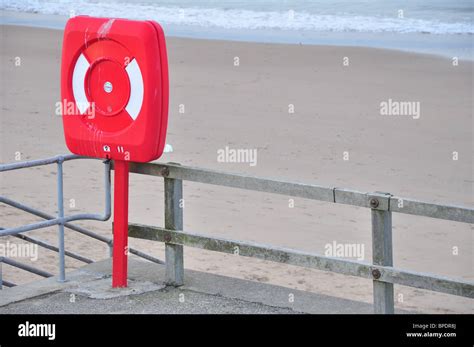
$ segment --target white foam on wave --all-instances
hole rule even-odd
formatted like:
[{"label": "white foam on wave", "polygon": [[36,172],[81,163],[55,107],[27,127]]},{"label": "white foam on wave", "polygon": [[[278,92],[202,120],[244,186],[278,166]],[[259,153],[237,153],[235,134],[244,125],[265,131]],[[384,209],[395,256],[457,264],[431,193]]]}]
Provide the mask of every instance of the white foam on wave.
[{"label": "white foam on wave", "polygon": [[1,9],[25,12],[34,12],[67,16],[74,15],[86,15],[104,17],[125,17],[131,19],[153,19],[163,24],[178,25],[187,25],[205,27],[214,27],[228,29],[264,29],[331,32],[381,32],[404,33],[457,34],[474,34],[474,27],[471,22],[446,23],[433,20],[425,20],[409,18],[400,19],[398,18],[319,14],[312,14],[305,12],[256,11],[236,9],[196,8],[164,7],[139,4],[90,2],[86,0],[59,0],[54,1],[22,0],[3,0],[0,6]]}]

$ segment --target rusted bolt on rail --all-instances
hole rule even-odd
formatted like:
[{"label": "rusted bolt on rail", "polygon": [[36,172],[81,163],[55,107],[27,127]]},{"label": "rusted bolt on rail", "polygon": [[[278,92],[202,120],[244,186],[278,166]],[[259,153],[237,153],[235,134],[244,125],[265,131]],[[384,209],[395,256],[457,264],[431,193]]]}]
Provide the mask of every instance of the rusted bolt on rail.
[{"label": "rusted bolt on rail", "polygon": [[172,238],[171,234],[167,233],[164,235],[164,238],[165,242],[169,242],[173,239]]},{"label": "rusted bolt on rail", "polygon": [[381,273],[379,269],[373,269],[372,271],[372,275],[374,279],[379,279],[381,277]]},{"label": "rusted bolt on rail", "polygon": [[379,205],[379,200],[375,198],[371,198],[369,202],[371,208],[377,208]]}]

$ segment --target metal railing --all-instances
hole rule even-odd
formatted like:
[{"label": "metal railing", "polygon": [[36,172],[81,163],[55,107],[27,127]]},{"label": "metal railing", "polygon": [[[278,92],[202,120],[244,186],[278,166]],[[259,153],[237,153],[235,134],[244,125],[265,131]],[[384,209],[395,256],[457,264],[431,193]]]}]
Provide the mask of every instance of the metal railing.
[{"label": "metal railing", "polygon": [[[168,284],[178,286],[184,284],[183,246],[187,246],[214,251],[267,260],[369,279],[373,280],[373,292],[374,312],[388,314],[394,312],[394,284],[407,286],[466,297],[474,299],[474,283],[427,273],[414,272],[393,267],[392,220],[392,213],[401,213],[467,223],[474,223],[474,208],[430,203],[399,197],[386,193],[366,193],[345,189],[288,182],[182,166],[178,164],[165,164],[149,163],[143,164],[131,163],[130,171],[134,173],[164,177],[165,224],[164,228],[137,224],[129,224],[129,236],[144,239],[159,241],[165,243],[166,280]],[[361,262],[255,243],[219,238],[183,231],[183,211],[181,207],[183,196],[182,184],[183,180],[215,185],[305,198],[339,204],[346,204],[370,209],[372,220],[372,263]]]},{"label": "metal railing", "polygon": [[[63,176],[63,162],[78,159],[96,159],[71,155],[59,155],[51,158],[13,163],[0,165],[0,172],[15,170],[52,164],[57,163],[57,204],[58,212],[56,217],[42,211],[0,195],[0,202],[21,210],[41,218],[45,219],[45,221],[9,228],[0,228],[0,236],[13,236],[28,242],[58,253],[59,255],[59,266],[58,281],[63,283],[66,279],[65,266],[65,255],[85,263],[92,263],[93,260],[65,249],[64,232],[64,227],[106,244],[109,248],[109,255],[112,255],[113,240],[97,234],[82,227],[72,224],[73,221],[86,220],[107,221],[111,215],[111,197],[110,160],[104,160],[105,210],[103,215],[87,213],[83,213],[66,216],[64,215]],[[52,277],[53,274],[4,256],[0,256],[0,290],[2,286],[11,287],[16,285],[11,282],[3,280],[2,271],[2,263],[36,274],[43,277]],[[34,230],[48,227],[58,225],[58,245],[57,247],[36,238],[24,235],[23,233]],[[164,262],[159,259],[147,254],[133,248],[129,248],[130,253],[153,262],[163,264]]]},{"label": "metal railing", "polygon": [[[414,272],[393,267],[392,222],[392,212],[401,213],[454,221],[465,223],[474,223],[474,209],[467,207],[430,203],[399,197],[386,193],[366,193],[345,189],[289,182],[182,166],[178,164],[131,163],[130,171],[134,173],[164,177],[165,223],[164,228],[129,223],[129,236],[139,238],[164,242],[166,262],[166,283],[177,286],[184,284],[183,245],[187,246],[220,252],[256,258],[365,278],[373,280],[374,313],[394,313],[393,285],[397,284],[471,298],[474,298],[474,283],[431,274]],[[373,263],[367,263],[249,242],[212,237],[183,231],[183,211],[181,207],[183,196],[182,184],[183,180],[248,190],[279,194],[333,203],[353,205],[370,209],[372,218],[372,245]],[[92,262],[92,260],[64,249],[64,231],[65,227],[107,244],[111,250],[112,240],[69,222],[86,219],[107,220],[110,216],[110,162],[105,162],[106,210],[104,215],[80,214],[64,217],[62,186],[62,165],[64,161],[83,158],[72,155],[66,155],[40,160],[0,165],[0,172],[55,163],[58,165],[58,215],[54,216],[4,197],[0,197],[1,202],[47,220],[14,228],[0,230],[0,236],[11,235],[59,253],[60,257],[58,281],[65,281],[64,259],[66,255],[86,263]],[[58,224],[59,238],[58,248],[43,241],[21,234],[28,231]],[[14,283],[2,279],[2,262],[47,278],[53,275],[6,257],[0,257],[0,286],[13,287]],[[130,253],[163,265],[161,260],[130,247]]]}]

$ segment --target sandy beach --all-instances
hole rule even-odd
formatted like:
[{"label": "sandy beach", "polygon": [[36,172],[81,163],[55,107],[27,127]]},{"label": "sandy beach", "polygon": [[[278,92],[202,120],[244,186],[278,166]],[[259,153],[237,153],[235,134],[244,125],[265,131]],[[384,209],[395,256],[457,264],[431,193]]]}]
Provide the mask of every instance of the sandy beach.
[{"label": "sandy beach", "polygon": [[[373,192],[380,191],[427,201],[473,206],[472,111],[473,62],[461,60],[455,65],[450,58],[370,48],[270,44],[167,38],[170,72],[170,107],[167,143],[173,146],[175,152],[162,155],[160,161],[301,182]],[[191,183],[184,183],[184,221],[186,230],[233,239],[247,240],[324,254],[327,243],[362,243],[365,249],[364,260],[371,262],[371,238],[370,213],[367,209],[296,199],[291,209],[288,197]],[[68,152],[64,141],[61,116],[54,113],[60,97],[60,68],[62,31],[14,26],[1,26],[1,80],[0,163],[43,158]],[[413,216],[393,214],[394,266],[474,281],[472,225]],[[372,301],[372,281],[279,264],[185,248],[185,268],[265,282],[308,291],[368,302]],[[56,211],[56,167],[48,166],[0,174],[0,194],[51,213]],[[103,208],[102,166],[99,161],[84,160],[65,163],[65,213],[100,212]],[[132,175],[130,182],[130,222],[163,226],[163,184],[160,178]],[[472,300],[399,286],[395,286],[396,308],[430,313],[474,313]],[[67,229],[66,248],[96,260],[108,257],[108,249],[103,245]],[[227,147],[234,149],[256,149],[258,154],[255,167],[245,163],[221,163],[217,152]],[[419,102],[419,117],[403,115],[380,115],[380,104],[389,100]],[[0,204],[0,227],[25,224],[39,219]],[[54,252],[40,249],[36,265],[53,273],[57,272],[57,258]],[[131,245],[164,259],[163,244],[131,239]],[[3,278],[19,284],[31,281],[34,276],[4,265]],[[104,235],[111,236],[110,221],[77,223]],[[31,235],[55,244],[57,227],[31,231]],[[67,258],[67,270],[81,267],[80,262]]]}]

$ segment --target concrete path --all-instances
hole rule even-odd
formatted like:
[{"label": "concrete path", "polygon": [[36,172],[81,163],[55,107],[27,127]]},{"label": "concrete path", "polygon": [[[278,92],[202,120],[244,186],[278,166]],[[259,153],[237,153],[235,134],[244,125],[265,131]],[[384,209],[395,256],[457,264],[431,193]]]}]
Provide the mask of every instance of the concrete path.
[{"label": "concrete path", "polygon": [[272,285],[188,270],[185,273],[185,285],[178,288],[164,286],[164,266],[134,259],[129,259],[129,287],[125,289],[111,289],[111,264],[109,259],[91,264],[68,274],[68,281],[62,284],[57,282],[55,277],[0,291],[0,314],[21,313],[31,314],[88,313],[106,313],[195,314],[281,314],[308,313],[372,313],[373,309],[371,304],[300,291]]}]

